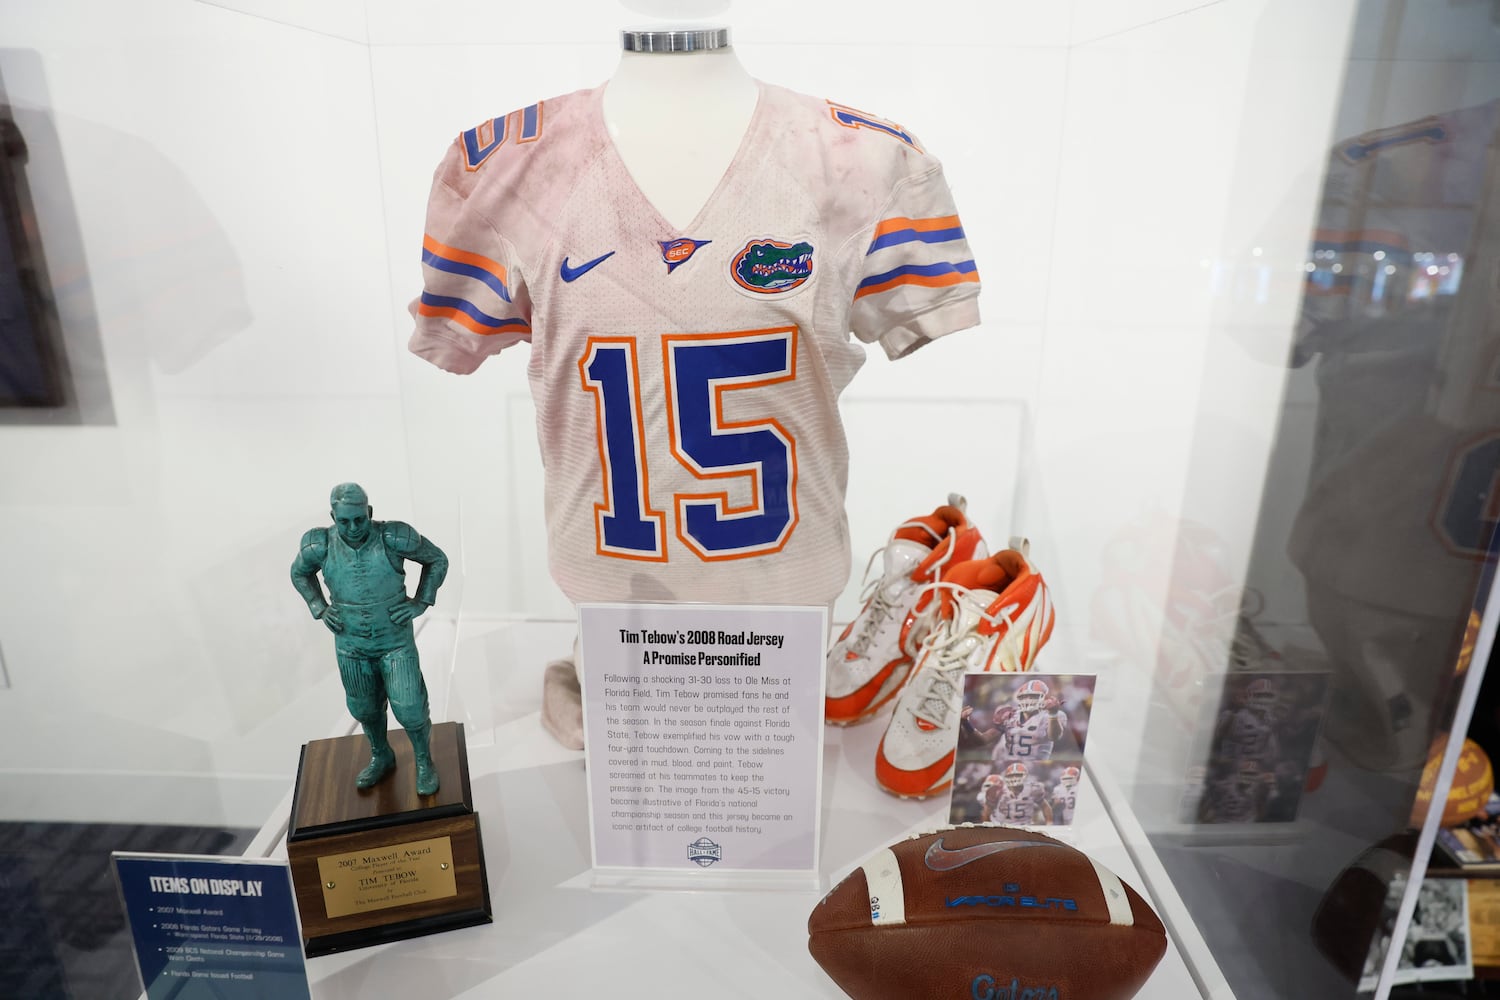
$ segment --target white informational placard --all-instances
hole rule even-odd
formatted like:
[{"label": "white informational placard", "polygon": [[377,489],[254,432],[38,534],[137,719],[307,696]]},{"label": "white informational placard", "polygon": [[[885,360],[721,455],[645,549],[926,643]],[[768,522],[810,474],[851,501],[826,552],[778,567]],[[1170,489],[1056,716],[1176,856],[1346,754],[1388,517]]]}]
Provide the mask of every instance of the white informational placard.
[{"label": "white informational placard", "polygon": [[593,856],[596,873],[674,872],[700,880],[727,873],[731,878],[816,872],[823,737],[823,693],[828,617],[825,607],[734,607],[717,605],[599,604],[580,606],[581,665]]}]

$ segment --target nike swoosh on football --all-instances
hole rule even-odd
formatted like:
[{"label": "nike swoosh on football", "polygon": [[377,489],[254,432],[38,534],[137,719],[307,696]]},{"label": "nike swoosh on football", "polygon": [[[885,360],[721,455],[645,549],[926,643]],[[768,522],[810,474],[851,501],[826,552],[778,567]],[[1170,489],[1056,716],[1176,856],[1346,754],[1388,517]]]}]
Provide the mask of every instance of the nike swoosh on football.
[{"label": "nike swoosh on football", "polygon": [[571,282],[585,274],[613,255],[616,251],[611,251],[575,267],[570,267],[566,256],[561,264],[560,273],[562,280],[566,282]]},{"label": "nike swoosh on football", "polygon": [[1055,846],[1051,844],[1031,841],[1017,841],[976,845],[968,848],[954,850],[946,849],[941,839],[929,847],[924,857],[924,862],[930,870],[942,872],[954,870],[991,855],[1012,849]]}]

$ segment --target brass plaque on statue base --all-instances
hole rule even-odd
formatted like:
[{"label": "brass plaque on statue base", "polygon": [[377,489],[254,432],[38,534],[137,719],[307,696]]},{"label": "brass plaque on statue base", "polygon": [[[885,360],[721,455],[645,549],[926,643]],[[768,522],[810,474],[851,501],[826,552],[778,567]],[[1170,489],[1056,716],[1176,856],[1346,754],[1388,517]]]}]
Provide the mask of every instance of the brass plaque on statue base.
[{"label": "brass plaque on statue base", "polygon": [[363,735],[315,741],[303,746],[293,801],[287,844],[306,954],[310,957],[492,921],[477,814],[473,810],[463,726],[453,722],[432,726],[431,749],[442,785],[436,794],[423,798],[415,792],[415,766],[409,741],[399,727],[388,733],[397,761],[395,771],[370,790],[355,789],[354,778],[369,760],[369,744]]}]

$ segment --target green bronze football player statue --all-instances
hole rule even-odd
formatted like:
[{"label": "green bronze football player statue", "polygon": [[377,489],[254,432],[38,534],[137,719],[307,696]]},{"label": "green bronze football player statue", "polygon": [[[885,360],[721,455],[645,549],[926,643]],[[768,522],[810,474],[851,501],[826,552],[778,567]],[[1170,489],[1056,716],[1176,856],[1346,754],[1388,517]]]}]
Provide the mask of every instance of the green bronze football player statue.
[{"label": "green bronze football player statue", "polygon": [[[355,483],[337,485],[330,494],[332,526],[311,529],[302,536],[300,550],[290,569],[292,582],[313,615],[334,634],[337,659],[349,711],[362,726],[371,746],[371,760],[355,779],[357,788],[371,788],[395,768],[395,757],[387,738],[386,702],[411,741],[416,767],[416,791],[423,796],[434,794],[441,784],[428,746],[431,726],[427,689],[422,674],[411,621],[432,605],[449,566],[444,552],[401,521],[375,521],[365,491]],[[406,595],[404,563],[407,559],[423,566],[415,597]],[[317,578],[320,571],[329,594],[326,598]]]}]

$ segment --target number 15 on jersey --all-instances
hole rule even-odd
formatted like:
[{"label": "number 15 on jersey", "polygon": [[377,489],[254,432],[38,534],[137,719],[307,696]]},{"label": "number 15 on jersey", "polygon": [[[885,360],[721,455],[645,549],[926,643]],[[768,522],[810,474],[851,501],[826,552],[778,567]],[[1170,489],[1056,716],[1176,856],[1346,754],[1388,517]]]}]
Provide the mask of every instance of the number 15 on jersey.
[{"label": "number 15 on jersey", "polygon": [[[662,338],[667,430],[671,454],[704,488],[672,493],[671,504],[676,535],[698,558],[709,561],[754,557],[782,550],[797,524],[795,438],[774,416],[732,422],[723,415],[726,394],[796,380],[796,327],[739,332],[667,335]],[[636,340],[626,337],[591,337],[578,363],[583,389],[594,394],[604,497],[594,508],[598,551],[603,556],[666,562],[666,513],[652,504]],[[748,485],[750,500],[738,508],[731,503],[728,487],[737,479]]]}]

